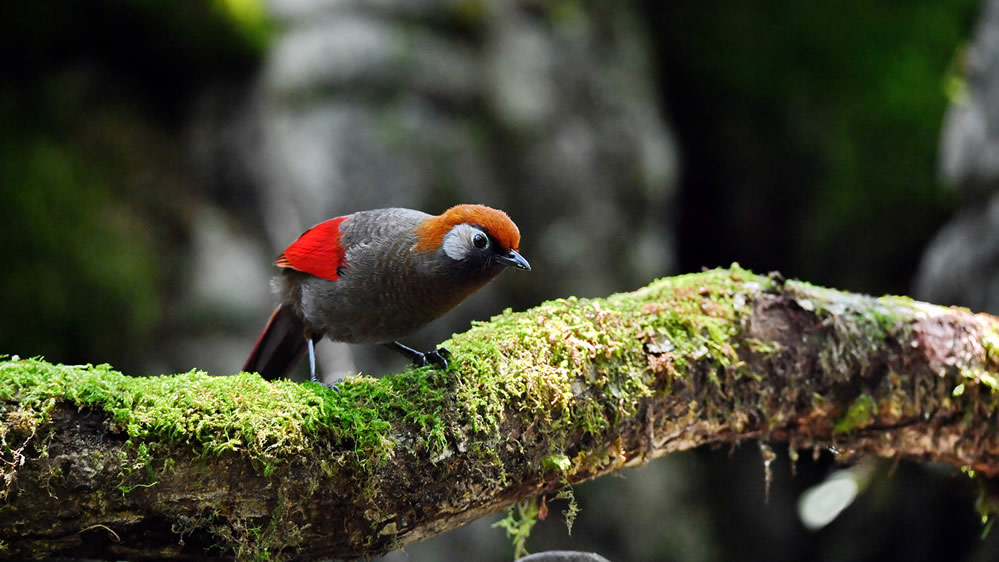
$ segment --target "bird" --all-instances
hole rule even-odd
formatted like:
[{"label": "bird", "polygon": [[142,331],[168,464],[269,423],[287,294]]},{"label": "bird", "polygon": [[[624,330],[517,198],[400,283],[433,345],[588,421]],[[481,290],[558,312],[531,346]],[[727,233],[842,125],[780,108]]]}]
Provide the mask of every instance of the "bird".
[{"label": "bird", "polygon": [[504,211],[477,204],[459,204],[436,216],[403,207],[361,211],[327,220],[307,230],[278,256],[274,263],[281,270],[273,282],[280,301],[243,366],[244,372],[256,372],[268,380],[286,377],[308,353],[311,381],[320,382],[316,372],[315,345],[323,339],[354,344],[383,344],[408,357],[417,367],[431,363],[446,370],[450,353],[443,347],[423,353],[397,341],[447,312],[508,268],[531,271],[530,263],[519,253],[520,231]]}]

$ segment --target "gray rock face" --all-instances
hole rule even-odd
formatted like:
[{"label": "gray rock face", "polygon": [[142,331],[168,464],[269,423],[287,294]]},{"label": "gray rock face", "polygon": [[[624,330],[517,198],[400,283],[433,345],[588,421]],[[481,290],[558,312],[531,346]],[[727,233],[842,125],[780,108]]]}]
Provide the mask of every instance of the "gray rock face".
[{"label": "gray rock face", "polygon": [[671,138],[657,112],[648,57],[637,17],[624,6],[554,13],[508,3],[410,2],[329,2],[302,0],[272,0],[272,9],[288,29],[276,42],[260,84],[266,184],[264,205],[275,246],[285,244],[314,222],[356,210],[391,205],[434,211],[456,202],[485,202],[506,209],[521,224],[528,253],[559,268],[549,280],[560,288],[595,293],[667,272],[673,253],[662,221],[677,170]]},{"label": "gray rock face", "polygon": [[954,218],[937,234],[923,257],[915,283],[914,294],[917,298],[937,303],[964,306],[978,312],[999,313],[999,195],[994,195],[984,204],[969,205]]},{"label": "gray rock face", "polygon": [[914,295],[918,298],[943,304],[963,305],[977,311],[999,313],[999,0],[987,0],[971,46],[966,55],[966,87],[949,109],[944,121],[941,141],[940,164],[942,178],[956,188],[964,200],[963,209],[937,235],[925,253],[915,282]]},{"label": "gray rock face", "polygon": [[999,188],[999,1],[987,0],[972,43],[964,56],[965,89],[957,94],[944,119],[940,148],[940,169],[942,178],[970,197],[988,196]]},{"label": "gray rock face", "polygon": [[280,250],[314,222],[362,209],[401,206],[437,213],[458,202],[482,203],[506,210],[522,229],[522,251],[535,267],[529,278],[494,285],[450,315],[426,341],[439,338],[507,306],[524,306],[557,296],[593,296],[636,287],[671,270],[674,254],[667,208],[677,172],[673,141],[658,112],[646,36],[635,8],[629,4],[557,4],[427,1],[271,0],[270,7],[282,27],[259,81],[254,114],[261,135],[262,207],[271,247]]}]

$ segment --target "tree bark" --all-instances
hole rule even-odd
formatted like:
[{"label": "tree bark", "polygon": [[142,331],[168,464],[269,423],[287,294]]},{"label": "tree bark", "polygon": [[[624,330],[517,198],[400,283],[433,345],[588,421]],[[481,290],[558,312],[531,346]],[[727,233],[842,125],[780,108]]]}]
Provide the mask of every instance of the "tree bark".
[{"label": "tree bark", "polygon": [[151,378],[127,377],[104,366],[71,367],[14,358],[0,362],[0,477],[0,555],[19,558],[53,556],[116,558],[353,558],[380,554],[464,524],[516,502],[674,452],[708,444],[760,438],[789,441],[794,448],[834,447],[847,458],[863,455],[949,462],[991,476],[999,472],[996,412],[999,375],[999,319],[896,297],[872,298],[754,274],[737,267],[660,280],[638,291],[591,300],[573,298],[549,302],[522,313],[507,312],[444,343],[454,354],[448,372],[428,367],[378,379],[359,376],[341,384],[339,392],[307,383],[267,382],[252,374],[213,378],[199,372]]}]

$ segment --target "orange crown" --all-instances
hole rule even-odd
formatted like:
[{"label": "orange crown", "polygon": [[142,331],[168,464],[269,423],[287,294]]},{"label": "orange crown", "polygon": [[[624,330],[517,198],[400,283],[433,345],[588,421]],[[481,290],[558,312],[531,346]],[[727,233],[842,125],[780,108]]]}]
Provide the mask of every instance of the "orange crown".
[{"label": "orange crown", "polygon": [[481,226],[506,250],[519,250],[520,233],[518,228],[505,212],[482,205],[472,204],[462,204],[450,208],[440,215],[427,219],[417,227],[416,232],[418,241],[414,249],[423,252],[432,251],[441,247],[445,235],[456,225],[465,224]]}]

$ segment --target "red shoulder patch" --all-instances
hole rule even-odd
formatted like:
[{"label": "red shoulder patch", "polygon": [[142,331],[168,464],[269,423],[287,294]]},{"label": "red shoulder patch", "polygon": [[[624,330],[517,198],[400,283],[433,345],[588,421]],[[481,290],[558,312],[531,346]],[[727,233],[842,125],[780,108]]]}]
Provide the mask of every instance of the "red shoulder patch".
[{"label": "red shoulder patch", "polygon": [[344,216],[328,220],[318,224],[306,231],[279,256],[275,262],[278,267],[289,268],[335,282],[338,278],[337,269],[343,265],[345,250],[340,244],[340,224],[350,216]]}]

